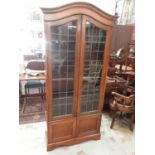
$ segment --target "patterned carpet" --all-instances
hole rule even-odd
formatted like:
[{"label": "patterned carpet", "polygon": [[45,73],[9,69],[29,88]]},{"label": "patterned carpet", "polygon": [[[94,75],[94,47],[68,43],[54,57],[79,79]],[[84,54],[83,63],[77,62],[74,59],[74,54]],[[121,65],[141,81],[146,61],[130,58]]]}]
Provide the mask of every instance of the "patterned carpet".
[{"label": "patterned carpet", "polygon": [[25,99],[21,99],[20,101],[19,108],[19,124],[23,124],[32,123],[38,122],[45,121],[45,102],[40,96],[38,96],[33,97],[28,97],[27,99],[27,103]]}]

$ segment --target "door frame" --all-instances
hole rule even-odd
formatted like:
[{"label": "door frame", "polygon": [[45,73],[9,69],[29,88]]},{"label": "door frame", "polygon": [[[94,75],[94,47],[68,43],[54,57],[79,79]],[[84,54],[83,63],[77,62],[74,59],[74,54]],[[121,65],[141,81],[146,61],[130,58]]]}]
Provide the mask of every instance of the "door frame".
[{"label": "door frame", "polygon": [[[94,114],[100,112],[101,114],[104,101],[104,97],[106,84],[106,77],[109,60],[110,43],[110,39],[112,34],[112,28],[102,23],[102,21],[98,21],[95,19],[91,17],[86,15],[82,15],[81,31],[82,36],[81,37],[81,42],[80,57],[79,55],[80,59],[79,65],[80,63],[79,70],[79,80],[78,95],[78,99],[77,97],[78,103],[77,112],[77,116],[84,115]],[[106,31],[106,37],[104,51],[103,61],[102,68],[101,78],[99,92],[99,99],[98,106],[97,110],[92,111],[88,112],[81,112],[81,99],[83,83],[84,64],[84,56],[86,37],[86,27],[85,25],[87,20],[88,20],[93,24],[98,27]]]},{"label": "door frame", "polygon": [[[77,102],[77,96],[78,84],[79,80],[78,78],[79,68],[76,66],[79,66],[79,53],[81,45],[80,46],[81,32],[81,15],[74,15],[60,20],[54,21],[47,21],[46,20],[45,25],[46,41],[47,39],[46,46],[46,61],[45,65],[46,71],[46,83],[48,83],[48,85],[46,85],[46,103],[47,109],[46,107],[47,113],[47,119],[48,123],[50,121],[72,117],[78,115],[76,114]],[[53,116],[52,113],[52,102],[53,98],[52,93],[53,95],[52,81],[53,77],[52,79],[52,56],[51,51],[52,53],[51,44],[51,26],[58,26],[74,20],[78,21],[77,22],[76,42],[75,52],[75,56],[74,73],[74,82],[73,91],[74,89],[73,98],[73,103],[72,114],[57,116]]]}]

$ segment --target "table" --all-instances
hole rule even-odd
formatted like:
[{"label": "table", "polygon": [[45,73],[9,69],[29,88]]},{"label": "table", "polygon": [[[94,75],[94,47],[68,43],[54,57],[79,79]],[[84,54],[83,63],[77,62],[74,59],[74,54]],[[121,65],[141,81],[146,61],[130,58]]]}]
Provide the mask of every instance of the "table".
[{"label": "table", "polygon": [[19,81],[23,81],[32,80],[45,80],[45,76],[46,78],[45,73],[39,73],[35,76],[25,73],[20,73],[19,76]]},{"label": "table", "polygon": [[34,80],[45,80],[45,70],[31,70],[29,69],[25,70],[25,65],[23,64],[19,64],[19,81]]}]

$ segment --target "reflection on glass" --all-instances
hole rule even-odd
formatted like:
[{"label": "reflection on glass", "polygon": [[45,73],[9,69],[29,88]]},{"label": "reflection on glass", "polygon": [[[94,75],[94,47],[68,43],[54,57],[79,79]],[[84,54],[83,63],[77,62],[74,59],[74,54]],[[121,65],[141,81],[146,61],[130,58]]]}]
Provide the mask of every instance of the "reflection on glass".
[{"label": "reflection on glass", "polygon": [[87,112],[97,110],[98,106],[99,98],[99,85],[101,77],[101,72],[103,60],[104,53],[104,49],[106,36],[106,31],[103,30],[97,27],[88,21],[86,23],[86,42],[85,46],[84,65],[83,84],[82,94],[81,99],[81,112]]},{"label": "reflection on glass", "polygon": [[52,82],[53,92],[52,97],[53,95],[52,108],[52,112],[54,116],[58,116],[63,115],[70,114],[72,113],[73,101],[73,88],[74,72],[75,52],[76,32],[76,27],[77,23],[76,21],[72,21],[63,25],[51,27],[51,32],[52,43],[51,41],[52,47],[52,77]]}]

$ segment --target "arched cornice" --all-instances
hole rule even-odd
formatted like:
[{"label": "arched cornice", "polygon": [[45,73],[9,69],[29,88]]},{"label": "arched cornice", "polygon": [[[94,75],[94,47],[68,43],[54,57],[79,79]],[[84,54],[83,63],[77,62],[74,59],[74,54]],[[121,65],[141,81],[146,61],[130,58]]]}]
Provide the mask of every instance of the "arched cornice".
[{"label": "arched cornice", "polygon": [[105,12],[97,7],[89,3],[83,2],[75,2],[77,3],[72,3],[58,7],[52,8],[41,8],[44,14],[44,20],[47,21],[53,21],[57,20],[71,16],[80,14],[83,15],[87,15],[93,17],[97,20],[103,23],[105,23],[110,26],[114,26],[113,25],[117,17],[109,14]]}]

